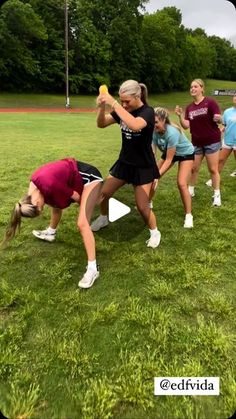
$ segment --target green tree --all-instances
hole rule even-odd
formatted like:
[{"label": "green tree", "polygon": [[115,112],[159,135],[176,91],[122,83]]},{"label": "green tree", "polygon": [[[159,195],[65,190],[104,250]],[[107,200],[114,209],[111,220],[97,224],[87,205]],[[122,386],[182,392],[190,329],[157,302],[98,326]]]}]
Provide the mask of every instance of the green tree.
[{"label": "green tree", "polygon": [[33,54],[39,65],[39,71],[37,75],[33,80],[34,88],[35,89],[46,91],[61,91],[64,89],[65,77],[65,29],[64,0],[29,0],[30,4],[43,23],[47,35],[45,38],[35,39],[32,46]]},{"label": "green tree", "polygon": [[79,0],[76,2],[73,0],[72,4],[74,8],[73,19],[71,26],[73,29],[72,39],[73,57],[73,63],[72,88],[78,90],[84,90],[92,92],[97,91],[98,85],[102,82],[107,82],[112,90],[116,90],[119,85],[124,79],[131,78],[139,78],[142,58],[142,44],[141,33],[142,15],[139,9],[143,7],[147,0],[118,0],[115,2],[112,0]]},{"label": "green tree", "polygon": [[[179,26],[179,22],[175,23],[171,13],[166,8],[151,15],[146,15],[143,22],[142,33],[144,51],[144,57],[142,69],[142,78],[148,86],[150,91],[158,91],[160,92],[173,87],[173,82],[171,76],[176,47],[176,30]],[[170,8],[173,12],[174,8]]]},{"label": "green tree", "polygon": [[205,32],[200,28],[198,28],[194,31],[187,31],[190,32],[187,36],[188,41],[189,45],[189,49],[193,51],[194,56],[194,60],[191,61],[192,67],[191,71],[192,75],[192,78],[197,77],[204,79],[210,76],[213,68],[216,57],[216,51],[212,46]]},{"label": "green tree", "polygon": [[32,46],[35,40],[47,40],[47,33],[41,18],[34,11],[30,4],[25,4],[18,0],[12,0],[5,3],[1,9],[0,18],[0,82],[2,90],[21,89],[31,88],[29,80],[36,74],[38,74],[40,66],[39,60],[34,55]]},{"label": "green tree", "polygon": [[220,38],[216,36],[210,36],[209,40],[212,49],[216,50],[216,56],[211,74],[211,78],[236,81],[236,50],[230,42],[225,39]]}]

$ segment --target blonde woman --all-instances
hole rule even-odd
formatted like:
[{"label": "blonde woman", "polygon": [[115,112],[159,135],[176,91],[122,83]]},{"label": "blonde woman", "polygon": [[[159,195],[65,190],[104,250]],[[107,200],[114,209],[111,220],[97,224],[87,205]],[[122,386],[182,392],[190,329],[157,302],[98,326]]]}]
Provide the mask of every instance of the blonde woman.
[{"label": "blonde woman", "polygon": [[[110,170],[110,174],[103,185],[102,192],[103,200],[101,206],[101,215],[92,223],[91,227],[93,231],[97,231],[108,225],[108,200],[119,188],[126,184],[131,184],[134,190],[136,205],[144,221],[148,227],[150,232],[150,237],[147,241],[147,247],[155,248],[159,245],[161,237],[160,231],[157,229],[156,218],[153,212],[149,206],[149,196],[153,181],[159,177],[159,172],[156,164],[151,145],[154,126],[154,109],[147,104],[147,89],[145,85],[141,84],[134,80],[127,80],[120,86],[119,93],[120,102],[116,100],[108,93],[103,93],[98,96],[97,101],[98,106],[97,125],[100,128],[105,128],[116,123],[120,125],[122,140],[122,146],[118,160],[114,163]],[[111,112],[107,114],[105,107],[107,104],[110,108]]]},{"label": "blonde woman", "polygon": [[178,115],[181,126],[185,129],[190,129],[193,144],[195,151],[195,158],[190,183],[189,190],[191,195],[195,196],[195,186],[203,158],[205,157],[211,177],[214,190],[213,201],[213,205],[217,207],[221,206],[220,181],[220,176],[218,168],[219,158],[219,153],[221,146],[221,132],[218,126],[221,121],[221,116],[219,106],[213,99],[204,96],[204,82],[200,79],[194,79],[191,84],[190,89],[190,94],[193,98],[193,102],[187,106],[184,117],[182,108],[177,105],[175,109],[176,114]]},{"label": "blonde woman", "polygon": [[94,207],[100,197],[102,177],[98,169],[86,163],[77,161],[73,158],[67,158],[53,162],[47,163],[39,168],[32,174],[27,194],[18,201],[13,210],[10,222],[5,234],[3,245],[15,236],[16,231],[20,229],[21,221],[21,217],[33,218],[38,216],[42,213],[45,203],[51,207],[51,217],[49,226],[46,230],[38,231],[33,229],[33,235],[39,239],[50,242],[55,240],[57,228],[61,218],[63,209],[69,207],[71,203],[76,203],[80,205],[80,209],[77,221],[77,225],[83,239],[88,260],[86,272],[78,284],[80,288],[90,288],[99,275],[96,260],[95,240],[89,224]]},{"label": "blonde woman", "polygon": [[[154,130],[152,146],[155,156],[158,148],[162,152],[161,159],[157,162],[161,178],[172,166],[176,162],[178,162],[178,167],[177,182],[185,213],[184,228],[192,228],[193,224],[192,207],[191,196],[188,189],[188,182],[193,165],[194,157],[194,148],[188,139],[184,134],[178,125],[170,122],[168,111],[161,107],[154,108],[155,114],[155,130]],[[154,192],[152,192],[150,198],[152,199]]]}]

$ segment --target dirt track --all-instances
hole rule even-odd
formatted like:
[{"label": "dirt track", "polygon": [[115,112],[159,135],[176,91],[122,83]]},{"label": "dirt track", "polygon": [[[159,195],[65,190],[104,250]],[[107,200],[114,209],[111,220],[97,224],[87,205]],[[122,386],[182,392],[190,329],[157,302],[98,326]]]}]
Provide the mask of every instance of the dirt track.
[{"label": "dirt track", "polygon": [[59,113],[81,113],[88,112],[86,113],[93,112],[97,112],[96,108],[68,108],[70,109],[63,108],[59,108],[41,107],[37,108],[31,107],[23,108],[25,107],[20,107],[18,108],[0,108],[0,113],[26,113],[39,112],[52,113],[50,112]]}]

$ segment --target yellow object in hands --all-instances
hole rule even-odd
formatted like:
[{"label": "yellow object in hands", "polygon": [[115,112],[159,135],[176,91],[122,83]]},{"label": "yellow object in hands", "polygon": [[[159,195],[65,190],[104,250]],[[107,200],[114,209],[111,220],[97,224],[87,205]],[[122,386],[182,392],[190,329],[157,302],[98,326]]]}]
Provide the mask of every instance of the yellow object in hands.
[{"label": "yellow object in hands", "polygon": [[108,89],[107,85],[103,84],[105,85],[101,85],[99,88],[99,92],[100,94],[104,94],[108,93]]}]

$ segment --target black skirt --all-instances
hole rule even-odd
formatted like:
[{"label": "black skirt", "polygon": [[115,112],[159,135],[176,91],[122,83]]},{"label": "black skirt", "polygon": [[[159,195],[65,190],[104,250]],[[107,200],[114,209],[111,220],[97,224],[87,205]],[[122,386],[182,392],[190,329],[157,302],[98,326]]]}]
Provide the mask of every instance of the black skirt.
[{"label": "black skirt", "polygon": [[150,167],[146,168],[142,168],[138,167],[122,162],[118,159],[111,168],[109,172],[114,177],[118,179],[123,180],[127,183],[137,186],[147,184],[152,182],[156,179],[160,178],[158,167],[154,164]]}]

